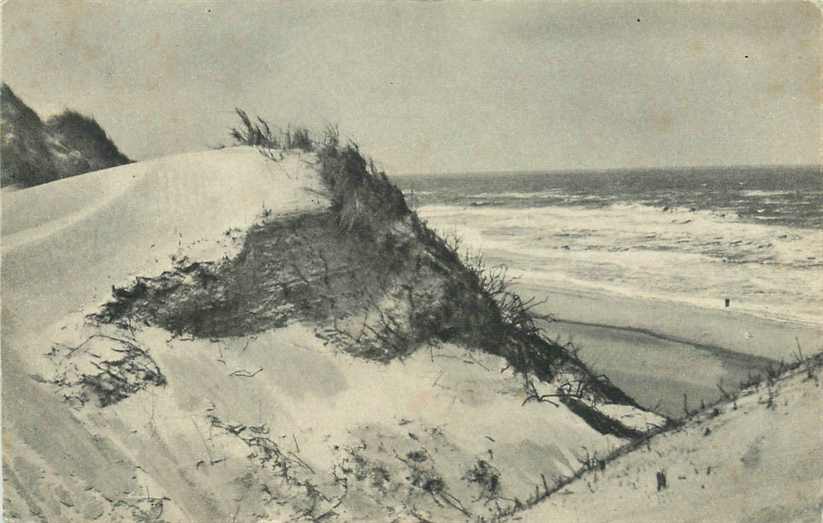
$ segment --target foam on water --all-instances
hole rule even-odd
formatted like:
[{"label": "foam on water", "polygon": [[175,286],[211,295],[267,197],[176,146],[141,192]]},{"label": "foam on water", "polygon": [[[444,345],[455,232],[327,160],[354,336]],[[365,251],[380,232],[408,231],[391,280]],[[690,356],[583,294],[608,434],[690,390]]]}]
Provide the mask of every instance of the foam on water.
[{"label": "foam on water", "polygon": [[397,179],[404,189],[414,191],[422,205],[498,206],[516,208],[558,206],[602,207],[617,204],[638,204],[660,208],[682,207],[689,209],[726,212],[752,222],[764,222],[803,228],[823,228],[823,173],[818,165],[805,167],[756,167],[558,172],[552,173],[516,173],[408,176]]},{"label": "foam on water", "polygon": [[530,283],[687,303],[701,307],[724,308],[726,297],[731,300],[733,309],[767,317],[821,324],[823,305],[823,229],[801,228],[745,221],[726,209],[696,211],[684,208],[663,209],[646,205],[618,203],[599,207],[573,206],[548,206],[524,208],[427,205],[418,210],[440,232],[459,234],[470,249],[482,253],[491,263],[504,263],[510,267],[510,274]]}]

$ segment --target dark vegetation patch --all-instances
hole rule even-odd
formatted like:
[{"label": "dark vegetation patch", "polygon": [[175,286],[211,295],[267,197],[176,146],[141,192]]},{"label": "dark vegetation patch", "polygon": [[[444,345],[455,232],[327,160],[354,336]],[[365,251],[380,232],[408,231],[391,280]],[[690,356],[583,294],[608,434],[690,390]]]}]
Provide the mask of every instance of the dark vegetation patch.
[{"label": "dark vegetation patch", "polygon": [[297,149],[309,152],[314,150],[315,146],[308,129],[301,127],[288,127],[284,130],[274,127],[258,116],[253,121],[244,110],[237,108],[235,110],[241,122],[240,126],[230,129],[229,134],[236,144],[258,147],[265,150],[284,149],[284,150]]},{"label": "dark vegetation patch", "polygon": [[316,153],[318,172],[331,205],[328,212],[269,220],[249,230],[241,253],[234,259],[212,264],[179,262],[175,269],[153,278],[139,278],[129,288],[115,289],[113,299],[95,316],[98,320],[129,325],[139,322],[159,325],[175,333],[206,337],[239,336],[285,325],[290,321],[307,320],[317,325],[318,335],[353,355],[383,362],[409,355],[422,343],[455,342],[502,357],[529,382],[530,375],[547,382],[561,373],[575,384],[561,389],[562,394],[593,402],[604,400],[627,404],[635,403],[603,377],[596,377],[566,348],[544,337],[536,326],[530,303],[508,290],[505,272],[485,266],[482,261],[464,262],[459,255],[459,246],[440,237],[407,207],[401,191],[352,143],[342,144],[337,128],[328,128],[320,140],[306,142],[307,131],[298,128],[276,133],[264,120],[253,121],[240,110],[242,127],[230,133],[238,142],[259,147],[264,155],[277,158],[273,147],[286,145]]},{"label": "dark vegetation patch", "polygon": [[36,113],[21,101],[4,82],[0,91],[0,116],[2,120],[2,149],[0,149],[0,159],[2,166],[0,173],[0,186],[15,185],[28,186],[46,182],[56,178],[54,174],[54,165],[49,152],[44,131],[44,124]]},{"label": "dark vegetation patch", "polygon": [[587,422],[587,424],[602,434],[607,435],[613,435],[620,438],[636,439],[643,435],[642,433],[634,429],[627,427],[619,421],[605,415],[589,405],[571,396],[566,396],[561,401],[573,412]]},{"label": "dark vegetation patch", "polygon": [[98,170],[132,162],[116,146],[96,120],[71,109],[67,109],[63,112],[50,118],[46,122],[47,132],[70,150],[79,152],[82,157],[87,163],[87,171]]},{"label": "dark vegetation patch", "polygon": [[239,336],[284,326],[291,321],[306,320],[321,325],[320,334],[353,354],[382,361],[409,353],[415,343],[430,338],[421,316],[410,306],[433,307],[434,291],[432,284],[413,286],[413,281],[433,277],[425,263],[407,263],[405,255],[412,247],[387,242],[362,245],[341,234],[335,216],[329,212],[296,216],[255,226],[248,233],[243,248],[237,257],[221,263],[179,263],[174,271],[168,271],[155,278],[140,278],[128,289],[115,289],[114,298],[95,316],[99,320],[130,325],[136,322],[159,325],[174,333],[205,337]]},{"label": "dark vegetation patch", "polygon": [[103,335],[93,335],[76,347],[56,344],[48,354],[50,359],[55,365],[54,375],[47,381],[58,386],[65,399],[80,407],[92,399],[101,407],[112,405],[149,386],[161,386],[166,384],[166,379],[157,365],[147,352],[130,340]]},{"label": "dark vegetation patch", "polygon": [[[336,510],[346,498],[348,489],[346,483],[335,480],[330,484],[319,478],[319,474],[294,451],[285,449],[272,438],[271,430],[266,424],[250,425],[228,422],[209,412],[207,417],[210,427],[208,434],[222,433],[227,436],[237,438],[249,451],[247,457],[254,465],[254,470],[244,478],[247,492],[242,502],[252,507],[256,506],[249,494],[252,484],[256,487],[254,491],[259,498],[261,508],[277,507],[275,514],[269,514],[274,519],[281,520],[285,509],[289,521],[323,521],[337,515]],[[223,462],[227,457],[215,454],[214,448],[208,444],[205,436],[200,434],[210,463],[201,462],[197,466],[213,466]],[[267,519],[258,512],[254,520]],[[243,505],[238,505],[238,514]]]},{"label": "dark vegetation patch", "polygon": [[[361,427],[360,438],[348,446],[336,448],[341,455],[334,468],[333,476],[338,482],[346,484],[348,497],[343,503],[370,515],[369,520],[413,521],[410,516],[432,521],[472,520],[474,509],[480,509],[466,495],[468,491],[457,479],[448,463],[439,460],[447,454],[453,459],[454,448],[441,437],[427,431],[421,434],[395,432],[372,426]],[[431,452],[427,446],[438,446],[437,451]]]},{"label": "dark vegetation patch", "polygon": [[500,498],[501,492],[501,475],[498,469],[485,460],[479,459],[464,477],[465,481],[477,486],[479,490],[477,500],[483,500],[492,501]]},{"label": "dark vegetation patch", "polygon": [[67,110],[45,122],[15,94],[4,82],[0,88],[0,122],[2,126],[2,144],[0,151],[2,166],[0,186],[14,185],[28,187],[97,170],[129,163],[129,159],[120,152],[96,121],[71,110]]}]

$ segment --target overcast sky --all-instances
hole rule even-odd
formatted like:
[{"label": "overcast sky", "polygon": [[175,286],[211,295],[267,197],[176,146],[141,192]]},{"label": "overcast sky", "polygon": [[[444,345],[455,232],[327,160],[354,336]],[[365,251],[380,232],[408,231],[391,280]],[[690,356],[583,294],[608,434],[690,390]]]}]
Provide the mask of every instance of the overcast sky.
[{"label": "overcast sky", "polygon": [[46,115],[68,106],[95,116],[125,153],[139,159],[204,148],[227,140],[225,129],[234,122],[234,105],[280,123],[303,123],[316,128],[333,121],[392,172],[484,171],[686,165],[819,163],[821,14],[812,3],[730,4],[437,3],[173,2],[10,0],[2,9],[3,79],[33,108]]}]

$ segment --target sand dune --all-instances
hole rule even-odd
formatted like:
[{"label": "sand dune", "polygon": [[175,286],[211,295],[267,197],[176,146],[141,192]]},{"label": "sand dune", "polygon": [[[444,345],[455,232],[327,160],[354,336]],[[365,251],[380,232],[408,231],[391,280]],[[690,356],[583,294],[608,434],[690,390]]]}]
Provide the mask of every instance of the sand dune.
[{"label": "sand dune", "polygon": [[[820,509],[820,367],[801,369],[692,417],[680,428],[664,431],[636,446],[640,434],[662,430],[668,421],[623,399],[620,390],[604,388],[569,396],[568,387],[590,386],[575,359],[545,381],[515,371],[511,354],[429,337],[395,358],[368,358],[334,341],[362,322],[361,337],[373,310],[393,327],[407,304],[386,290],[375,309],[327,320],[294,301],[281,301],[272,275],[299,274],[303,294],[322,288],[355,307],[359,295],[372,293],[368,280],[392,277],[390,268],[345,267],[352,260],[367,261],[372,254],[357,246],[364,232],[321,228],[330,204],[314,153],[276,151],[271,160],[250,147],[175,156],[126,166],[3,195],[2,304],[4,518],[8,521],[285,521],[295,519],[353,521],[451,521],[515,519],[533,521],[814,521]],[[663,382],[689,372],[702,374],[689,381],[698,391],[729,372],[729,358],[705,346],[661,375]],[[661,358],[639,333],[627,330],[620,339],[622,350],[640,347],[639,364]],[[253,299],[238,317],[224,294],[239,284]],[[198,305],[197,328],[183,329],[162,321],[184,318],[190,304]],[[446,277],[463,277],[434,251],[421,250]],[[399,237],[414,238],[415,228],[401,220],[388,226]],[[614,343],[616,334],[591,328],[590,342]],[[252,320],[273,310],[292,314],[290,321]],[[290,257],[307,265],[277,272],[269,267],[288,262]],[[437,280],[420,281],[417,291],[435,293]],[[548,491],[579,473],[580,477],[537,504]],[[202,321],[244,320],[241,326],[203,325]],[[667,487],[657,490],[658,471],[667,477]],[[330,241],[334,235],[348,235],[348,243]],[[366,272],[358,279],[346,279],[351,271]],[[672,341],[668,358],[682,348]],[[401,278],[398,290],[411,293]]]},{"label": "sand dune", "polygon": [[[577,471],[583,450],[606,452],[627,442],[601,426],[605,419],[639,433],[665,421],[630,405],[577,406],[577,411],[560,402],[526,402],[522,378],[503,357],[481,353],[457,344],[424,343],[406,357],[383,365],[339,351],[323,334],[328,326],[305,319],[248,335],[192,338],[154,326],[131,323],[105,323],[88,317],[114,294],[127,297],[134,279],[173,274],[179,287],[210,273],[195,272],[204,262],[237,258],[250,225],[261,222],[272,223],[322,212],[328,207],[312,154],[287,152],[273,162],[251,147],[165,157],[3,195],[3,417],[6,520],[31,521],[276,521],[333,514],[340,520],[406,520],[416,517],[441,521],[489,517],[534,495],[541,486]],[[560,383],[538,383],[534,393],[553,394]],[[384,308],[400,307],[401,303],[384,297]],[[596,417],[595,423],[580,416],[580,408]]]},{"label": "sand dune", "polygon": [[[812,371],[801,369],[769,385],[765,382],[756,388],[746,390],[738,399],[709,410],[691,420],[681,429],[656,436],[644,445],[608,464],[604,470],[590,472],[533,509],[522,514],[522,521],[651,522],[669,521],[686,522],[720,521],[759,522],[818,522],[823,508],[823,449],[821,445],[823,421],[823,390],[820,384],[822,376],[819,357]],[[658,489],[658,472],[665,475],[667,487]]]},{"label": "sand dune", "polygon": [[[30,374],[50,373],[49,363],[41,358],[52,344],[52,332],[65,328],[64,320],[91,310],[110,295],[113,284],[122,284],[136,274],[160,272],[172,266],[172,256],[196,255],[200,258],[217,258],[234,252],[236,237],[224,233],[232,227],[246,228],[268,207],[275,213],[287,214],[320,207],[318,196],[303,189],[312,187],[313,178],[305,178],[306,167],[297,155],[283,162],[283,172],[274,173],[259,153],[248,147],[213,153],[200,153],[115,168],[3,195],[2,281],[3,291],[3,396],[4,462],[11,477],[22,466],[42,466],[47,472],[36,476],[57,478],[56,484],[95,484],[103,496],[117,497],[133,473],[110,465],[113,454],[126,462],[113,439],[96,437],[62,401],[30,379]],[[22,495],[31,496],[30,504],[37,506],[55,493],[38,489],[36,478],[20,478]],[[62,517],[44,507],[42,516]]]},{"label": "sand dune", "polygon": [[134,275],[159,273],[173,266],[171,257],[196,256],[198,260],[217,259],[232,252],[233,237],[225,233],[233,228],[242,231],[257,220],[267,208],[275,216],[322,208],[324,204],[313,190],[318,187],[316,179],[304,176],[308,167],[298,155],[292,156],[275,167],[250,147],[224,151],[192,154],[100,171],[3,196],[3,251],[4,333],[36,330],[70,312],[97,304],[109,297],[112,285],[121,285]]}]

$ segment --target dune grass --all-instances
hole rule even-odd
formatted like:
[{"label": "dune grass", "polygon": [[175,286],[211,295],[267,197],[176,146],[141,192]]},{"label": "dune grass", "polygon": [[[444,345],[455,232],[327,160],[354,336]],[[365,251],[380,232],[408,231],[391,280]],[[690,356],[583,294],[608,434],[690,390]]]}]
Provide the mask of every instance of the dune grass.
[{"label": "dune grass", "polygon": [[[258,147],[270,159],[273,149],[298,149],[316,154],[319,174],[331,203],[330,209],[340,230],[357,239],[360,247],[392,270],[381,274],[377,278],[385,282],[381,293],[404,305],[389,312],[380,304],[380,299],[371,299],[370,313],[381,320],[373,329],[382,340],[394,347],[377,358],[384,361],[406,355],[422,342],[456,342],[504,357],[513,369],[523,375],[528,392],[532,377],[548,382],[562,373],[575,383],[567,382],[556,399],[563,402],[574,401],[576,411],[593,410],[580,399],[606,400],[635,406],[634,401],[610,383],[606,377],[594,375],[576,356],[574,350],[545,337],[537,325],[537,319],[548,319],[535,314],[533,307],[538,304],[521,298],[510,289],[505,269],[487,266],[480,257],[463,257],[458,244],[441,237],[407,206],[402,193],[372,160],[363,155],[357,143],[350,140],[344,144],[337,126],[330,126],[316,136],[303,127],[287,127],[285,131],[271,131],[278,128],[259,117],[253,119],[238,108],[241,125],[229,131],[236,143]],[[632,436],[632,431],[613,426],[615,433]],[[544,402],[542,395],[526,398]],[[589,412],[592,418],[598,417],[596,412]]]},{"label": "dune grass", "polygon": [[0,182],[2,186],[13,185],[28,187],[97,170],[130,163],[130,159],[121,152],[95,120],[72,110],[67,110],[44,121],[15,94],[7,84],[3,83],[0,92],[0,102],[2,106],[2,148],[0,152],[1,169]]},{"label": "dune grass", "polygon": [[68,149],[79,152],[93,170],[131,163],[130,159],[122,153],[95,119],[70,109],[66,109],[65,111],[48,119],[45,124],[48,132],[59,140]]}]

